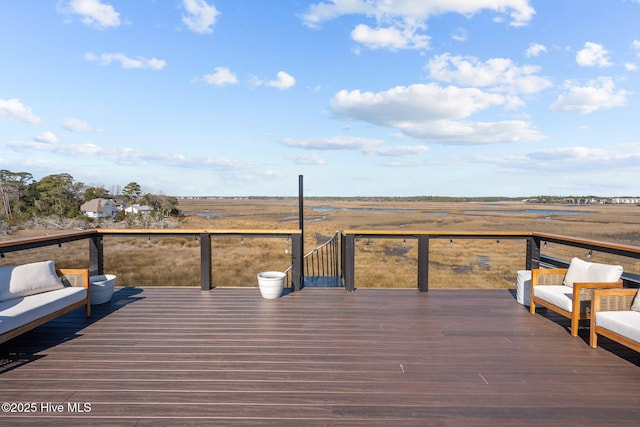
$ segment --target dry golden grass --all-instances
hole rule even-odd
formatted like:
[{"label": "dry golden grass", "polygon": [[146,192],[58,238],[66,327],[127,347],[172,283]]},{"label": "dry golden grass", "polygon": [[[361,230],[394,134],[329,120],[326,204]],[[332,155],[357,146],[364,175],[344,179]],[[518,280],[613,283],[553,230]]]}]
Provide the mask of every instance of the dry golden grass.
[{"label": "dry golden grass", "polygon": [[[397,201],[305,200],[305,253],[323,243],[338,230],[455,231],[535,231],[638,246],[640,242],[640,206],[567,206],[512,203],[486,205],[481,203],[437,203]],[[200,242],[194,238],[109,236],[105,238],[105,271],[118,275],[118,285],[151,285],[200,286]],[[432,239],[430,245],[429,287],[433,288],[484,287],[512,288],[516,271],[525,267],[525,240],[459,239]],[[221,229],[296,229],[298,225],[297,198],[280,199],[180,199],[180,210],[210,216],[189,215],[180,220],[180,228],[216,230]],[[285,270],[290,264],[290,242],[282,238],[212,237],[212,257],[214,286],[257,286],[256,273],[266,270]],[[417,241],[410,239],[359,239],[356,246],[356,262],[355,279],[357,287],[417,287]],[[11,253],[5,261],[15,264],[52,258],[60,267],[88,266],[88,242],[64,243],[62,248],[54,247]],[[567,260],[574,256],[586,258],[586,250],[549,244],[542,250],[545,254]],[[639,261],[593,252],[592,261],[621,263],[627,272],[640,272]],[[549,213],[515,213],[511,211],[527,209],[569,209],[588,213],[568,215]],[[38,235],[38,230],[27,230],[25,234]],[[337,210],[317,210],[328,205]]]}]

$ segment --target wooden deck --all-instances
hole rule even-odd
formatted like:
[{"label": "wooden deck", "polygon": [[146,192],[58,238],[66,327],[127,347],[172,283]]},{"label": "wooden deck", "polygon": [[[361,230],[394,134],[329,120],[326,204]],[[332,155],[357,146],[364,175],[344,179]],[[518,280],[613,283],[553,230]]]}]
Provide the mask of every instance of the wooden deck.
[{"label": "wooden deck", "polygon": [[411,290],[356,290],[308,288],[275,300],[262,300],[257,289],[220,288],[204,292],[194,288],[120,288],[109,305],[94,306],[93,317],[87,322],[80,309],[0,346],[0,401],[35,404],[35,413],[0,413],[0,423],[7,425],[33,424],[50,426],[87,425],[344,425],[355,426],[530,425],[636,425],[640,417],[640,355],[602,338],[604,348],[592,349],[587,344],[588,330],[582,329],[578,338],[570,337],[565,320],[550,314],[532,316],[505,290],[433,290],[426,294]]}]

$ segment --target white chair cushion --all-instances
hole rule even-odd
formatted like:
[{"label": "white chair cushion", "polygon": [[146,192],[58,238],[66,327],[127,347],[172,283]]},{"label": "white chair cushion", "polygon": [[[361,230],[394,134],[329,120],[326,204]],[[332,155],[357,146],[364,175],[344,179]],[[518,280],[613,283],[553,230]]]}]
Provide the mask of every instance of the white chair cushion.
[{"label": "white chair cushion", "polygon": [[16,266],[0,267],[0,301],[6,301],[11,299],[40,293],[63,288],[64,286],[55,271],[54,261],[44,261]]},{"label": "white chair cushion", "polygon": [[564,285],[572,287],[574,283],[584,283],[615,282],[619,280],[623,272],[623,267],[619,265],[613,265],[596,263],[584,261],[576,257],[573,257],[564,279]]},{"label": "white chair cushion", "polygon": [[531,270],[517,270],[516,291],[516,298],[519,303],[528,306],[530,303],[530,285],[532,274]]},{"label": "white chair cushion", "polygon": [[570,287],[562,285],[539,285],[533,287],[534,296],[552,304],[569,312],[572,312],[572,303],[573,289]]},{"label": "white chair cushion", "polygon": [[28,296],[15,298],[11,300],[0,302],[0,334],[4,333],[26,324],[86,298],[87,292],[86,288],[82,287],[67,287],[57,290]]},{"label": "white chair cushion", "polygon": [[640,312],[634,311],[604,311],[595,313],[595,321],[596,325],[623,336],[636,342],[640,343]]}]

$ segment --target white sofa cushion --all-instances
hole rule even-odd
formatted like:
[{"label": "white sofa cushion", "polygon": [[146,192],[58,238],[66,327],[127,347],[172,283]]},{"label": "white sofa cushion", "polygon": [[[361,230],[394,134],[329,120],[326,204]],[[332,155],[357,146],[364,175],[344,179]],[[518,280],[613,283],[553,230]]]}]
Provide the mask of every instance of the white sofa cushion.
[{"label": "white sofa cushion", "polygon": [[576,257],[573,257],[564,279],[564,285],[572,287],[574,283],[584,283],[615,282],[619,280],[623,272],[623,267],[619,265],[602,264],[584,261]]},{"label": "white sofa cushion", "polygon": [[640,290],[639,288],[634,298],[631,308],[631,310],[634,310],[640,312]]},{"label": "white sofa cushion", "polygon": [[63,288],[64,286],[55,271],[54,261],[44,261],[16,266],[0,267],[0,301],[6,301],[11,299],[40,293]]},{"label": "white sofa cushion", "polygon": [[26,324],[86,298],[87,292],[86,288],[82,287],[64,287],[64,288],[44,293],[41,293],[0,302],[0,334],[4,333]]},{"label": "white sofa cushion", "polygon": [[530,304],[530,285],[532,274],[531,270],[517,270],[516,289],[516,298],[518,303],[529,306]]},{"label": "white sofa cushion", "polygon": [[598,326],[628,338],[636,342],[640,343],[640,312],[634,311],[603,311],[595,313],[595,324]]},{"label": "white sofa cushion", "polygon": [[562,285],[539,285],[533,287],[534,296],[541,299],[569,312],[572,312],[572,304],[573,288]]}]

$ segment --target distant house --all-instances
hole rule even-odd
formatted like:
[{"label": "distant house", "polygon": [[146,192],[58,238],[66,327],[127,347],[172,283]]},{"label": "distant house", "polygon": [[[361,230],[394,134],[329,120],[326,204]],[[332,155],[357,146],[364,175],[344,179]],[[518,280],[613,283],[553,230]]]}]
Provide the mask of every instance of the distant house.
[{"label": "distant house", "polygon": [[118,209],[116,205],[112,200],[108,199],[97,198],[89,201],[85,203],[80,207],[82,214],[88,217],[100,219],[101,218],[111,218],[117,213]]},{"label": "distant house", "polygon": [[134,204],[132,205],[127,207],[123,210],[127,213],[138,214],[148,214],[152,212],[153,208],[149,206],[145,205]]}]

